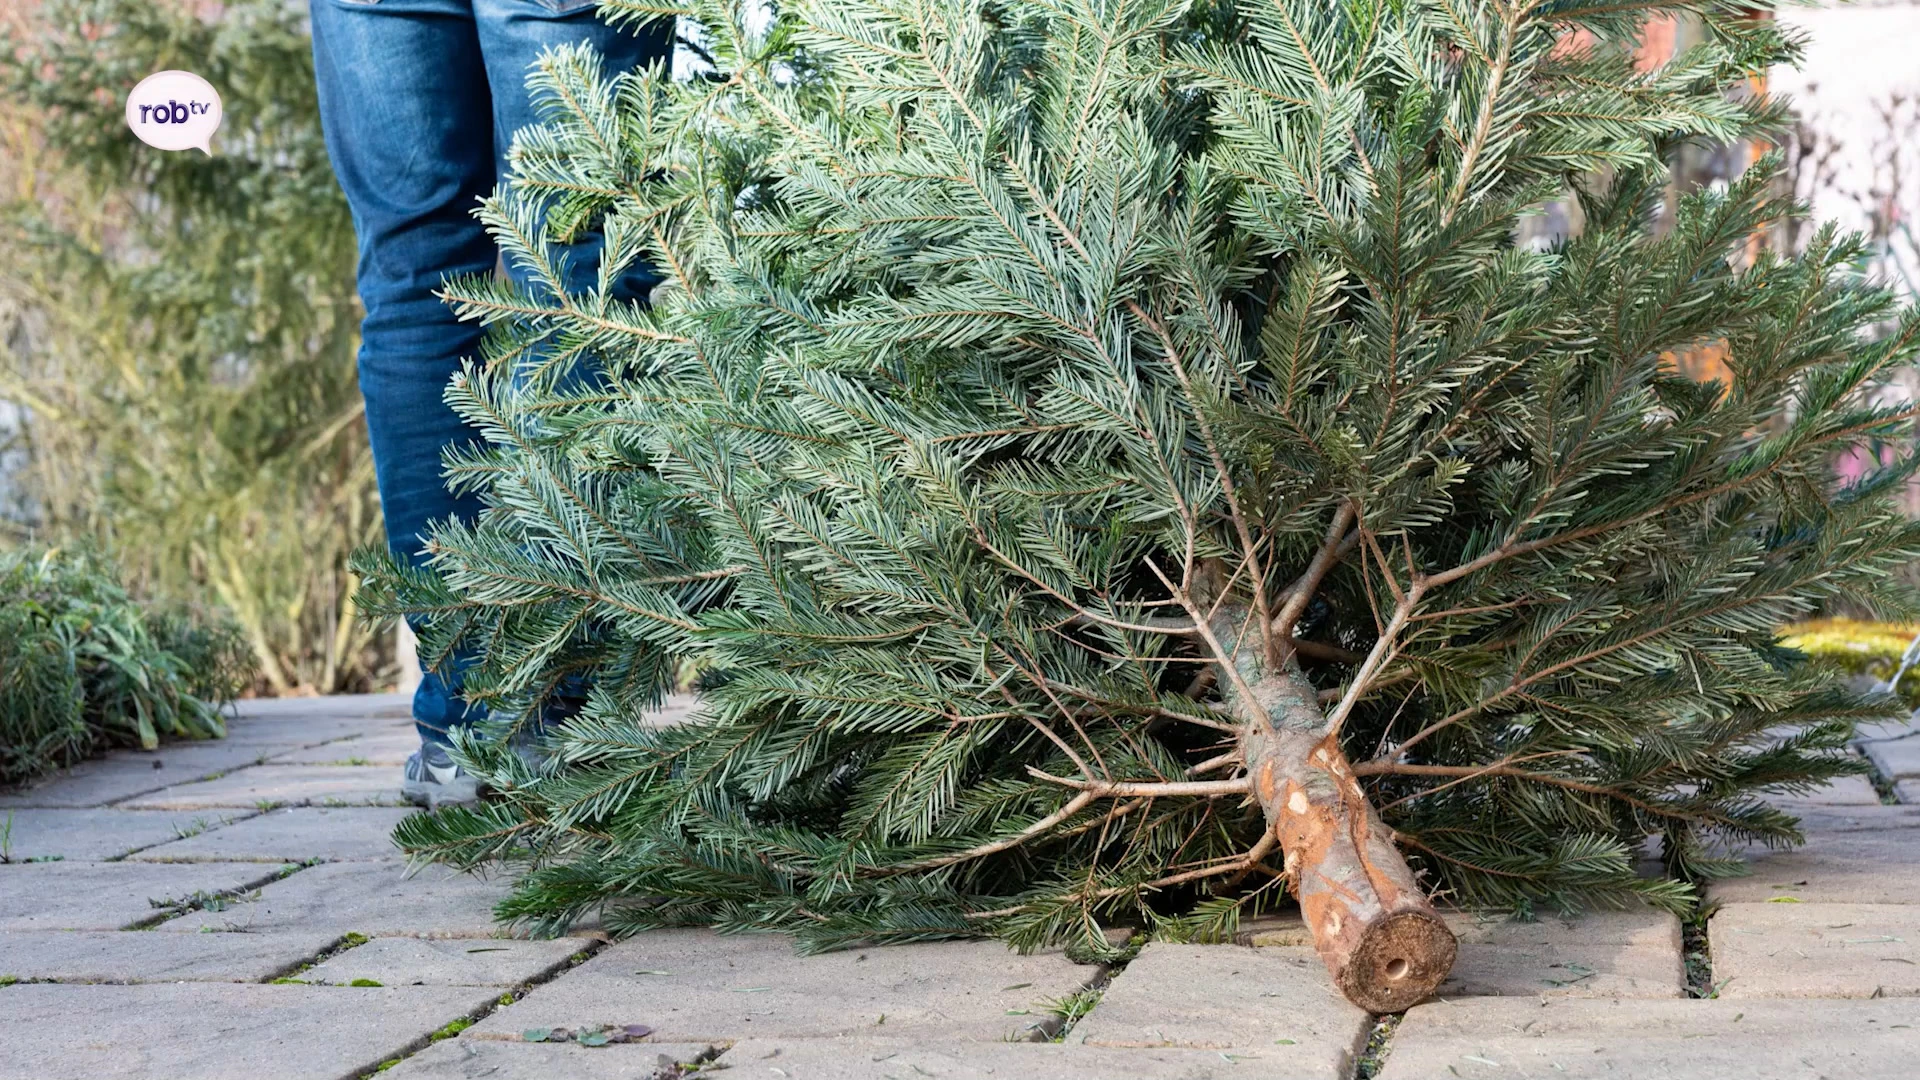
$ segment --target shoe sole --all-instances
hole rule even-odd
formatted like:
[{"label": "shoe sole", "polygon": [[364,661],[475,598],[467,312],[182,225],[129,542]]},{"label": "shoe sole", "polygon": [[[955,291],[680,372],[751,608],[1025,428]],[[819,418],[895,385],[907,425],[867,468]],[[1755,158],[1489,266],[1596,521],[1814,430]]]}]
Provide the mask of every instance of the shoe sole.
[{"label": "shoe sole", "polygon": [[433,811],[442,806],[455,805],[473,805],[480,801],[478,783],[473,778],[463,776],[450,783],[444,783],[427,780],[403,780],[402,795],[410,803]]}]

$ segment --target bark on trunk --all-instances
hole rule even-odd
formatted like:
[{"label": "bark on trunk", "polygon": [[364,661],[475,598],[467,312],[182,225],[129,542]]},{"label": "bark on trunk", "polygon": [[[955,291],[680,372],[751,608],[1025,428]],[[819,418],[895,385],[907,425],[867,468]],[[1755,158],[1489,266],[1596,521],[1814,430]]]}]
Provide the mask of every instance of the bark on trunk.
[{"label": "bark on trunk", "polygon": [[1374,1013],[1399,1012],[1431,995],[1447,977],[1455,958],[1457,942],[1426,897],[1358,783],[1336,738],[1324,734],[1325,719],[1312,686],[1290,664],[1281,672],[1259,671],[1264,665],[1242,664],[1239,671],[1258,699],[1243,713],[1246,723],[1242,746],[1254,793],[1280,843],[1307,927],[1339,990],[1352,1002]]}]

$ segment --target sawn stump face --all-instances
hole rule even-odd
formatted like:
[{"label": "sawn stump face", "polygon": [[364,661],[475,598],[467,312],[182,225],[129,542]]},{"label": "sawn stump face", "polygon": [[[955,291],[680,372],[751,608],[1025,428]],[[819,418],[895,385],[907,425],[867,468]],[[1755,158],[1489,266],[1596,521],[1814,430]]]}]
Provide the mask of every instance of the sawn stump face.
[{"label": "sawn stump face", "polygon": [[1430,996],[1448,977],[1456,957],[1457,940],[1436,914],[1407,910],[1387,917],[1371,926],[1348,957],[1344,968],[1334,972],[1340,990],[1348,999],[1374,1013],[1400,1012]]}]

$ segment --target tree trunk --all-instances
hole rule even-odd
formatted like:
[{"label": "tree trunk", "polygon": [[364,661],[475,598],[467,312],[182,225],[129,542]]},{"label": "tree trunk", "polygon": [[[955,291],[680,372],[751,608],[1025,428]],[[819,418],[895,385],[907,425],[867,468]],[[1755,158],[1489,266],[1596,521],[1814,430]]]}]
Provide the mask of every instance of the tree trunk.
[{"label": "tree trunk", "polygon": [[1456,955],[1456,940],[1432,907],[1356,780],[1335,736],[1328,735],[1314,689],[1290,662],[1282,672],[1258,671],[1265,665],[1238,664],[1256,699],[1241,711],[1246,724],[1241,743],[1254,794],[1279,842],[1309,931],[1339,990],[1352,1002],[1374,1013],[1399,1012],[1431,995],[1448,976]]}]

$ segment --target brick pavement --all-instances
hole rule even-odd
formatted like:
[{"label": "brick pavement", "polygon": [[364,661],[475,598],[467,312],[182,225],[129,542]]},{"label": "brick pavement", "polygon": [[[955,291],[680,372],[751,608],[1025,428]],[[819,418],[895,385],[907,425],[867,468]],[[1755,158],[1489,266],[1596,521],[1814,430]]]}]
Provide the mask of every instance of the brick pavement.
[{"label": "brick pavement", "polygon": [[[432,870],[410,877],[387,835],[399,818],[398,765],[412,741],[404,700],[375,696],[244,703],[227,742],[117,753],[0,800],[13,823],[0,897],[0,1080],[83,1078],[392,1080],[724,1076],[756,1080],[1005,1080],[1307,1080],[1623,1076],[1690,1080],[1913,1076],[1920,1037],[1920,808],[1882,805],[1874,787],[1852,780],[1790,802],[1806,823],[1808,849],[1757,856],[1754,875],[1712,889],[1706,931],[1718,1001],[1689,996],[1679,919],[1648,908],[1522,923],[1465,914],[1450,916],[1463,944],[1454,976],[1434,1000],[1382,1025],[1334,995],[1296,919],[1264,918],[1229,946],[1150,944],[1122,971],[1076,965],[1056,953],[1021,957],[990,941],[924,944],[800,958],[781,939],[667,930],[612,944],[590,935],[547,942],[512,939],[490,919],[504,883]],[[1864,748],[1891,790],[1920,787],[1920,757],[1898,730]]]}]

